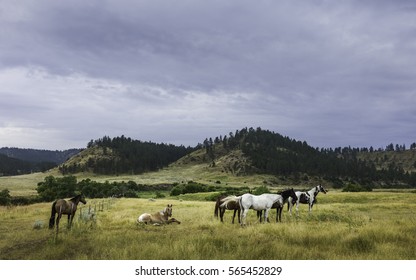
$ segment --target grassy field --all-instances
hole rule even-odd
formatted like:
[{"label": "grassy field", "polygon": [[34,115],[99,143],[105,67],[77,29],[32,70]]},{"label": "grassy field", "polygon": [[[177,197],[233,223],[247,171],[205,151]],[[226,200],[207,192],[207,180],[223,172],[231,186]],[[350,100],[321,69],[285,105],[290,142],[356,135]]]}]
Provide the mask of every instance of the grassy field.
[{"label": "grassy field", "polygon": [[[346,193],[331,191],[327,195],[321,194],[312,214],[308,215],[306,205],[300,205],[300,217],[289,216],[285,208],[282,223],[259,224],[256,220],[254,211],[250,211],[247,220],[249,224],[245,227],[230,223],[232,212],[226,212],[224,223],[219,222],[214,216],[214,202],[179,200],[167,198],[158,200],[139,199],[89,200],[82,210],[85,214],[89,206],[96,210],[94,220],[83,220],[78,212],[71,230],[66,229],[66,217],[61,224],[61,230],[57,238],[47,227],[51,204],[45,203],[7,208],[0,206],[0,258],[19,260],[48,259],[59,260],[64,259],[123,260],[146,259],[186,260],[263,259],[280,259],[287,260],[298,259],[331,260],[355,259],[416,260],[416,193],[373,192],[369,193]],[[173,203],[173,216],[183,223],[163,226],[146,226],[137,224],[136,219],[142,212],[155,212],[161,210],[168,203]],[[272,221],[276,212],[272,211]]]}]

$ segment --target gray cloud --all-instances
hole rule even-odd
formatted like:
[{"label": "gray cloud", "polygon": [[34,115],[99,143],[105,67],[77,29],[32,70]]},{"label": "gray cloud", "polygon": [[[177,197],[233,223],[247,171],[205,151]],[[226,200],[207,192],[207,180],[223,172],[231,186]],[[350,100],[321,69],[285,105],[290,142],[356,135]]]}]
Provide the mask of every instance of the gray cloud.
[{"label": "gray cloud", "polygon": [[42,0],[35,3],[28,1],[3,1],[0,11],[0,109],[0,146],[15,146],[53,148],[66,148],[86,145],[87,141],[104,135],[117,136],[122,134],[140,139],[194,145],[207,137],[221,135],[243,127],[260,126],[318,146],[385,146],[391,142],[410,143],[415,141],[412,126],[415,120],[415,94],[416,5],[411,1],[299,1],[200,1],[79,1],[61,2]]}]

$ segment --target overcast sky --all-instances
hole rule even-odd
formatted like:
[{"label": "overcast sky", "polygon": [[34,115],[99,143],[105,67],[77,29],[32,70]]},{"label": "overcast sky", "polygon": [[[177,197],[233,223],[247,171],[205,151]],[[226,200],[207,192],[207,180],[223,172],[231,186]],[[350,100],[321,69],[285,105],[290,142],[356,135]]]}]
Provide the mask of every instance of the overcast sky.
[{"label": "overcast sky", "polygon": [[0,0],[0,147],[52,149],[84,148],[91,139],[124,135],[138,140],[195,146],[206,138],[219,136],[246,127],[261,127],[309,144],[314,147],[384,147],[391,143],[408,146],[416,140],[416,0],[323,1],[319,0],[292,1],[260,0],[253,1],[233,0],[150,0],[68,1],[40,0],[32,1]]}]

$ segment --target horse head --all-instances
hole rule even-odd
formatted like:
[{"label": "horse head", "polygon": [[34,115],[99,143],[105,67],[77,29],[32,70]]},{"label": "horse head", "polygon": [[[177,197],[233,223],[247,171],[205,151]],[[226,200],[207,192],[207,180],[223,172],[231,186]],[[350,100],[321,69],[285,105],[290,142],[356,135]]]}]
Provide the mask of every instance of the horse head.
[{"label": "horse head", "polygon": [[166,208],[165,208],[163,212],[164,212],[164,213],[167,217],[171,217],[172,215],[172,206],[173,206],[172,204],[168,204]]},{"label": "horse head", "polygon": [[321,185],[317,186],[317,190],[323,192],[325,195],[327,192],[327,190],[320,184]]},{"label": "horse head", "polygon": [[85,197],[83,194],[79,194],[74,197],[69,200],[76,204],[80,203],[78,202],[83,202],[81,203],[85,204],[87,203],[85,199]]},{"label": "horse head", "polygon": [[82,194],[80,194],[80,199],[78,200],[84,204],[86,204],[87,203],[85,199],[85,196]]},{"label": "horse head", "polygon": [[290,191],[289,194],[289,195],[292,199],[292,203],[296,203],[298,198],[293,188],[292,188],[288,191]]}]

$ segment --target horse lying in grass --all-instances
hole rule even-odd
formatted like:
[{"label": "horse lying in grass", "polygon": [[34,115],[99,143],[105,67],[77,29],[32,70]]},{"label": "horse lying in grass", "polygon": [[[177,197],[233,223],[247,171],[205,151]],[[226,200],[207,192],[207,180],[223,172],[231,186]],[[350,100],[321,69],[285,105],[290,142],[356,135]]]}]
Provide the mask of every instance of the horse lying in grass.
[{"label": "horse lying in grass", "polygon": [[170,218],[172,215],[172,204],[168,204],[162,211],[151,214],[145,213],[139,216],[137,220],[140,223],[158,225],[174,223],[178,223],[178,224],[182,223],[174,218]]}]

